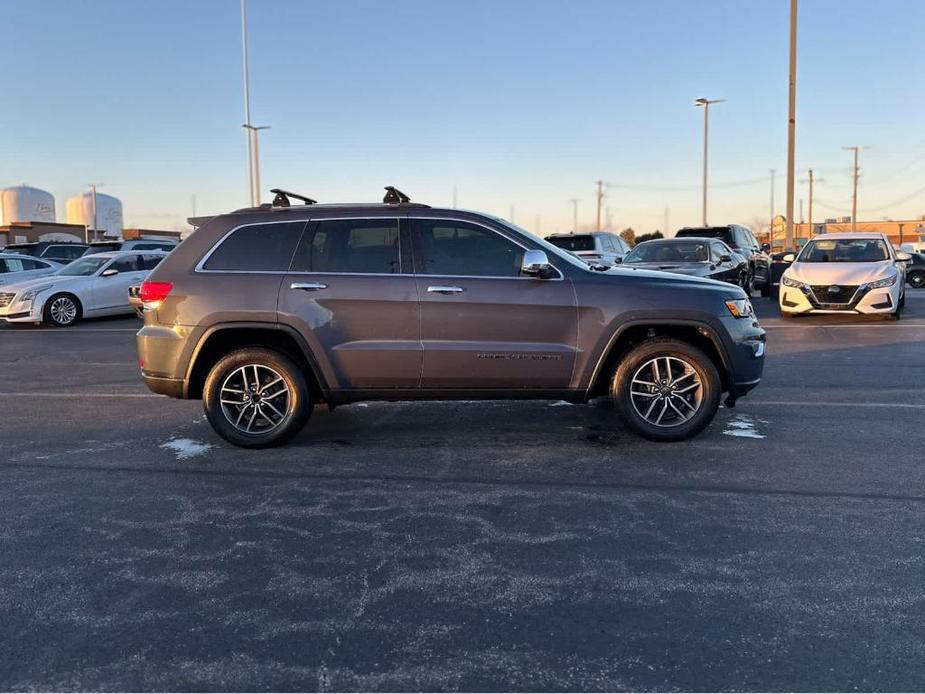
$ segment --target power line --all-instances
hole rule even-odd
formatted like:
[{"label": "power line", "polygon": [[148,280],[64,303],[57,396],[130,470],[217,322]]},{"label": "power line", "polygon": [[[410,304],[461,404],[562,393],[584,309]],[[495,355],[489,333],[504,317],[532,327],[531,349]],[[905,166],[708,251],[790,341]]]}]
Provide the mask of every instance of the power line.
[{"label": "power line", "polygon": [[[703,184],[695,185],[681,185],[657,186],[630,184],[622,184],[608,183],[607,186],[611,188],[617,188],[627,190],[650,191],[668,191],[701,190]],[[748,186],[767,182],[767,176],[759,178],[749,179],[717,184],[711,183],[709,188],[728,188]]]}]

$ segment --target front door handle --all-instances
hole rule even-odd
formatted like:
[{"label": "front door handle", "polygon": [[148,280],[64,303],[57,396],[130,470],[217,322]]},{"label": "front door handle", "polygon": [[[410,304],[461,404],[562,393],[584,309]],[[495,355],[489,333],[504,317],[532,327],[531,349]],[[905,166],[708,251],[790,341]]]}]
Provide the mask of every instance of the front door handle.
[{"label": "front door handle", "polygon": [[324,289],[326,289],[328,285],[320,282],[294,282],[290,284],[290,289],[296,290],[313,291]]},{"label": "front door handle", "polygon": [[433,293],[448,294],[452,294],[464,292],[464,288],[456,286],[433,285],[427,288],[427,292]]}]

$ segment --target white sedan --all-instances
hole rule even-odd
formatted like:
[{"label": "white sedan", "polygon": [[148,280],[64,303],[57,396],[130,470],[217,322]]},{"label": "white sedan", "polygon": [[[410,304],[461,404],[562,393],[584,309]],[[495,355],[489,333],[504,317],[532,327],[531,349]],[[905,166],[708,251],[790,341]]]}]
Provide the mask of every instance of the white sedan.
[{"label": "white sedan", "polygon": [[149,273],[167,254],[159,251],[134,252],[125,251],[94,254],[79,258],[60,269],[54,274],[8,285],[0,286],[0,320],[25,323],[49,323],[56,326],[69,326],[81,318],[132,313],[134,309],[128,302],[128,287],[143,281]]},{"label": "white sedan", "polygon": [[49,260],[36,258],[28,255],[9,253],[0,254],[0,285],[4,285],[18,282],[55,273],[64,266],[60,263]]},{"label": "white sedan", "polygon": [[912,257],[907,253],[894,250],[887,237],[878,233],[821,234],[811,239],[794,259],[792,254],[783,258],[794,262],[782,275],[779,299],[782,315],[820,313],[888,314],[898,319],[905,302],[905,265]]}]

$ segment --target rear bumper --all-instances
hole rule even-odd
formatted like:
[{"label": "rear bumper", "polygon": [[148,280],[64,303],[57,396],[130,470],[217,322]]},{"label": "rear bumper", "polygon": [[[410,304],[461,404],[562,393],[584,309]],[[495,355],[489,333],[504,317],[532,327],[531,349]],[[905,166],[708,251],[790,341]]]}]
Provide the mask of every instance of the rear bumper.
[{"label": "rear bumper", "polygon": [[173,398],[184,398],[185,382],[179,379],[166,378],[144,375],[142,376],[146,385],[153,393],[167,396]]}]

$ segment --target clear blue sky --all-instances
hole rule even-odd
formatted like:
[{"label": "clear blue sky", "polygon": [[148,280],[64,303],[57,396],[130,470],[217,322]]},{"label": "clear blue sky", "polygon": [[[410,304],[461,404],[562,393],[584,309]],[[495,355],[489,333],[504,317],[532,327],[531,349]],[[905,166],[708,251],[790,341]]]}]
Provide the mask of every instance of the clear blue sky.
[{"label": "clear blue sky", "polygon": [[[670,228],[699,222],[702,112],[691,104],[698,95],[729,100],[711,109],[711,180],[717,184],[764,179],[747,185],[712,190],[710,222],[748,222],[769,215],[769,168],[778,169],[776,213],[785,209],[788,0],[414,1],[249,0],[252,122],[273,126],[261,135],[262,185],[302,191],[323,201],[374,200],[385,184],[395,184],[420,201],[449,205],[455,184],[460,205],[508,216],[513,204],[517,223],[546,233],[572,226],[568,198],[579,198],[580,227],[593,221],[593,180],[649,189],[610,188],[607,200],[615,226],[631,225],[641,233],[662,227],[665,205],[670,207]],[[95,180],[124,203],[127,224],[173,228],[189,216],[194,193],[199,214],[224,211],[247,202],[241,75],[239,5],[237,0],[0,0],[4,100],[0,108],[0,187],[24,182],[54,192],[62,221],[65,199]],[[861,218],[925,215],[925,191],[900,204],[896,202],[925,187],[925,3],[920,0],[802,0],[800,11],[797,163],[800,180],[811,165],[819,174],[817,217],[847,213],[850,203],[850,143],[872,146],[862,157]]]}]

